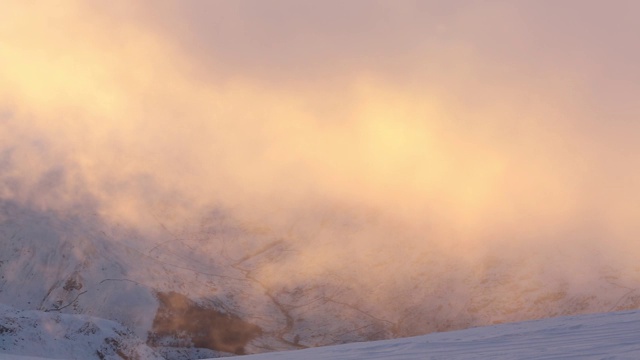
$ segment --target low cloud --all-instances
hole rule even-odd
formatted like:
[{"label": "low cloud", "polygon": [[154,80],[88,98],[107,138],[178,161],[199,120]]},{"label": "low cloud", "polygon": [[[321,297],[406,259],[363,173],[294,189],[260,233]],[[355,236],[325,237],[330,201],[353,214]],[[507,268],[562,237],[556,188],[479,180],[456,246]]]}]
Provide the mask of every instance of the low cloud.
[{"label": "low cloud", "polygon": [[[518,2],[481,6],[468,1],[432,7],[416,2],[325,2],[311,6],[292,1],[215,3],[189,2],[142,2],[132,5],[69,1],[52,7],[15,1],[5,5],[0,23],[0,197],[39,208],[65,212],[90,200],[105,222],[126,223],[148,233],[151,243],[157,223],[150,214],[170,203],[176,224],[198,218],[214,207],[226,209],[242,220],[292,240],[298,255],[266,268],[271,284],[282,286],[331,272],[348,279],[359,273],[359,290],[372,289],[381,297],[388,297],[403,279],[421,271],[415,266],[398,266],[398,273],[385,274],[388,260],[417,254],[444,253],[457,264],[479,264],[494,256],[517,259],[533,251],[537,262],[524,268],[546,276],[539,263],[565,264],[556,275],[577,283],[596,262],[625,268],[637,254],[639,184],[637,101],[628,94],[638,93],[636,60],[640,51],[631,37],[638,25],[626,16],[635,3],[591,4],[569,13],[567,3],[551,14],[540,4]],[[585,255],[566,260],[556,255],[575,251]]]}]

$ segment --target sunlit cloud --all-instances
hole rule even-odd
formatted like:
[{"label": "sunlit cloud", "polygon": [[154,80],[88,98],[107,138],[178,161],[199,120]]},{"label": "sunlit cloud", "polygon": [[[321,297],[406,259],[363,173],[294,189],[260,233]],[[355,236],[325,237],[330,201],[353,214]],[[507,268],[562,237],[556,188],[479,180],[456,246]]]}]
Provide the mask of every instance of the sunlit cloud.
[{"label": "sunlit cloud", "polygon": [[[609,6],[590,1],[588,6],[560,4],[554,13],[534,2],[486,3],[455,1],[433,5],[418,1],[326,2],[269,1],[199,2],[144,1],[133,4],[75,1],[51,4],[9,0],[0,17],[0,197],[43,209],[65,212],[90,199],[104,221],[128,224],[150,233],[155,225],[149,213],[159,204],[170,203],[180,219],[197,218],[207,209],[218,205],[250,223],[293,238],[300,256],[265,268],[263,274],[273,285],[300,281],[332,269],[347,277],[358,269],[372,269],[358,281],[384,299],[392,280],[374,285],[385,272],[377,267],[390,253],[416,255],[436,248],[457,261],[481,262],[489,254],[518,258],[532,250],[554,254],[567,247],[594,252],[599,262],[619,258],[624,267],[638,252],[640,189],[637,100],[629,95],[640,90],[636,65],[640,52],[634,38],[635,21],[625,16],[636,3],[621,1]],[[563,276],[574,279],[595,260],[585,257],[568,263]],[[527,264],[523,269],[544,272],[538,264]],[[400,277],[413,273],[416,268],[402,268]]]}]

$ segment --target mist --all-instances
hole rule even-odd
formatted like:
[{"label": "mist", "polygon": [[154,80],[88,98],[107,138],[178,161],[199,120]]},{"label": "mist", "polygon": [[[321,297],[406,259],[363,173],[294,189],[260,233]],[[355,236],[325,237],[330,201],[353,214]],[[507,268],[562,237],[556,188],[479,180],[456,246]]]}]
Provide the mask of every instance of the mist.
[{"label": "mist", "polygon": [[[640,224],[640,148],[639,141],[640,46],[637,41],[639,4],[633,1],[496,2],[452,1],[257,1],[207,2],[194,0],[121,2],[67,1],[54,5],[10,0],[0,13],[0,199],[62,214],[94,212],[107,224],[126,224],[140,232],[150,250],[163,240],[159,232],[187,228],[218,208],[248,228],[282,238],[293,252],[260,270],[262,282],[272,288],[307,286],[321,281],[347,287],[347,297],[386,318],[402,319],[413,306],[434,301],[430,295],[447,282],[451,310],[462,306],[455,301],[474,301],[465,278],[480,281],[495,259],[523,283],[565,284],[571,293],[594,293],[602,270],[614,268],[621,283],[637,283]],[[397,294],[412,276],[435,271],[446,276],[427,281],[414,300],[398,303]],[[477,306],[476,321],[480,323],[504,319]],[[259,248],[263,245],[240,239],[234,251]],[[508,302],[513,289],[490,287]]]}]

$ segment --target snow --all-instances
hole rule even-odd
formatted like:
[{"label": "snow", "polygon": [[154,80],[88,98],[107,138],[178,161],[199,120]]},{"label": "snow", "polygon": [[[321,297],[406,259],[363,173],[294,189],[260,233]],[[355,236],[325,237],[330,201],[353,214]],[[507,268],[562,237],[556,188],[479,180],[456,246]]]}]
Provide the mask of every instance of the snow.
[{"label": "snow", "polygon": [[63,314],[55,312],[47,312],[32,310],[21,310],[0,304],[0,359],[6,359],[27,360],[16,356],[52,357],[58,359],[116,359],[125,358],[161,359],[163,358],[127,329],[118,323],[113,321],[82,315]]},{"label": "snow", "polygon": [[394,359],[398,360],[423,359],[603,359],[640,359],[640,311],[621,312],[565,317],[476,328],[401,339],[357,343],[292,351],[243,356],[241,360],[336,359]]},{"label": "snow", "polygon": [[[640,359],[640,310],[630,311],[574,316],[505,324],[398,339],[355,343],[290,351],[241,356],[238,360],[353,359],[480,359]],[[4,316],[3,332],[0,337],[4,350],[0,350],[0,360],[88,359],[95,357],[95,346],[88,344],[94,341],[104,342],[104,338],[111,338],[127,344],[135,358],[146,359],[160,358],[151,349],[122,333],[123,329],[118,323],[81,315],[52,314],[35,311],[23,311],[1,306]],[[78,326],[88,323],[95,325],[95,331],[88,333],[78,333]],[[42,332],[42,324],[47,323],[53,327],[53,320],[62,331]],[[104,347],[103,352],[105,358],[113,359],[121,358],[113,351]]]},{"label": "snow", "polygon": [[[501,323],[577,314],[640,309],[640,268],[589,263],[589,272],[580,272],[583,263],[594,256],[589,250],[568,252],[516,250],[462,262],[435,249],[424,250],[419,247],[396,248],[392,243],[360,248],[356,242],[349,246],[359,254],[354,259],[348,249],[335,254],[338,267],[329,268],[318,262],[314,252],[302,251],[310,244],[317,248],[332,247],[333,237],[294,236],[283,238],[280,233],[253,229],[256,224],[244,222],[223,208],[185,222],[174,220],[171,206],[151,207],[149,226],[158,228],[146,232],[133,226],[106,222],[92,209],[79,208],[77,213],[62,215],[58,212],[41,210],[16,202],[0,199],[0,302],[19,310],[45,311],[49,314],[84,315],[115,321],[141,342],[146,344],[160,307],[158,293],[178,293],[200,306],[230,314],[262,329],[262,335],[244,345],[247,354],[394,338]],[[165,345],[171,349],[156,349],[161,357],[179,360],[194,358],[191,348],[183,347],[182,339],[194,335],[181,327],[174,332],[185,336]],[[354,217],[353,224],[344,226],[354,232],[368,230],[358,236],[363,239],[375,232],[396,239],[396,229],[390,230]]]},{"label": "snow", "polygon": [[[296,252],[316,238],[283,239],[267,231],[257,231],[223,211],[205,215],[187,224],[173,225],[171,213],[153,209],[152,214],[160,230],[149,235],[136,228],[104,222],[91,210],[65,216],[0,199],[0,303],[13,307],[0,315],[17,322],[16,335],[0,334],[0,351],[17,355],[94,359],[97,351],[116,352],[125,345],[134,352],[155,352],[160,359],[181,360],[219,356],[211,349],[185,347],[180,338],[161,347],[147,346],[148,335],[159,309],[158,293],[177,292],[200,306],[222,311],[260,327],[264,332],[244,347],[247,354],[394,338],[492,324],[566,315],[626,310],[640,308],[640,268],[595,263],[586,274],[564,276],[580,267],[590,253],[514,251],[518,256],[490,256],[462,266],[436,249],[425,251],[413,247],[394,252],[384,247],[363,249],[358,256],[378,265],[372,268],[351,260],[349,250],[336,263],[347,264],[335,272],[315,271],[295,266],[304,262],[314,263],[313,252]],[[462,344],[448,338],[453,332],[417,340],[403,340],[385,353],[400,346],[416,353],[418,357],[448,355],[454,350],[464,359]],[[478,344],[491,354],[491,343],[483,343],[470,332],[463,336],[473,349]],[[309,350],[309,356],[331,357],[331,347]],[[88,336],[81,331],[88,322],[100,331]],[[121,339],[118,345],[103,350],[105,339]],[[59,333],[42,331],[51,326],[63,328]],[[297,274],[295,280],[273,275]],[[287,263],[293,253],[301,260]],[[59,352],[61,344],[66,344],[66,353]],[[23,324],[20,315],[31,319]],[[495,337],[504,343],[511,338]]]}]

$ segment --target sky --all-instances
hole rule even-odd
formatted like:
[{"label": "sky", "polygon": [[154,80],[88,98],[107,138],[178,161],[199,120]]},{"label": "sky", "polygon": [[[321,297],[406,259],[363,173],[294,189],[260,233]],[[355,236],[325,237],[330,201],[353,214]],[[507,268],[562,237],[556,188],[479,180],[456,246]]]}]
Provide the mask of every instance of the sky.
[{"label": "sky", "polygon": [[[305,244],[311,253],[324,254],[325,266],[333,265],[345,249],[354,253],[371,246],[441,247],[457,258],[481,256],[491,252],[508,253],[512,247],[554,249],[558,247],[595,249],[599,261],[632,266],[640,250],[636,237],[640,234],[640,120],[640,51],[637,1],[461,1],[341,1],[253,0],[221,1],[10,1],[3,2],[0,18],[0,198],[51,211],[75,211],[88,202],[106,222],[127,222],[145,231],[149,210],[166,203],[181,211],[182,218],[195,217],[214,206],[229,209],[235,216],[280,232],[312,233],[329,223],[328,237],[346,239],[338,246],[321,241]],[[360,223],[356,235],[341,230],[344,223]],[[580,265],[591,266],[592,257]]]}]

